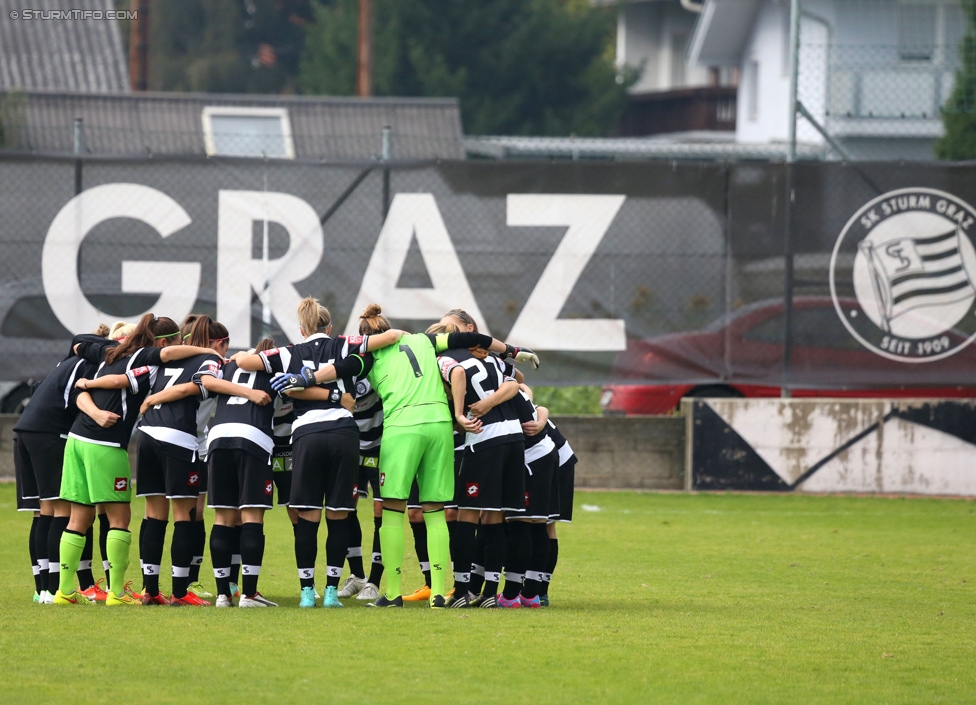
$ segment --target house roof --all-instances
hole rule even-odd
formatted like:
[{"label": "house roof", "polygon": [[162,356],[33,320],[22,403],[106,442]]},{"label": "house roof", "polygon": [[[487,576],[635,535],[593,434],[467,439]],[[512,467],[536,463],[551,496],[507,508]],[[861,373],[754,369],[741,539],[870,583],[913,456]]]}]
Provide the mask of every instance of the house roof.
[{"label": "house roof", "polygon": [[4,119],[5,149],[46,153],[70,153],[73,149],[73,126],[75,118],[83,118],[85,152],[97,155],[174,154],[201,154],[205,152],[202,112],[205,107],[229,106],[288,109],[296,159],[351,160],[375,158],[381,153],[383,126],[390,126],[394,159],[464,158],[459,104],[456,99],[375,98],[371,99],[251,95],[159,93],[100,94],[35,91],[0,94],[0,116]]},{"label": "house roof", "polygon": [[762,0],[706,0],[695,27],[689,49],[689,58],[692,63],[708,66],[738,66],[745,46],[750,36]]},{"label": "house roof", "polygon": [[[43,3],[31,3],[20,0],[0,0],[0,89],[83,91],[93,93],[121,93],[129,90],[126,58],[122,47],[118,22],[114,19],[51,19],[50,12],[69,12],[79,7],[77,0],[47,0]],[[116,10],[112,0],[90,0],[84,4],[86,10],[107,12]],[[42,5],[49,19],[25,19],[25,7]]]}]

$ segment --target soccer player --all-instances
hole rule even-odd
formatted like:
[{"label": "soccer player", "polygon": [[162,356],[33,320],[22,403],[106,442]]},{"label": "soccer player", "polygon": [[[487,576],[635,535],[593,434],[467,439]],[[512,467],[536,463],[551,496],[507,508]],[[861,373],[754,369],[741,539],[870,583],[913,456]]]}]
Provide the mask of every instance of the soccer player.
[{"label": "soccer player", "polygon": [[[390,343],[375,347],[373,366],[366,376],[382,398],[384,411],[384,434],[380,457],[380,488],[383,504],[381,530],[381,549],[387,581],[386,593],[370,605],[377,607],[402,607],[400,580],[404,549],[403,520],[411,484],[416,477],[428,532],[428,547],[432,576],[432,593],[429,604],[433,608],[445,607],[445,571],[450,561],[449,542],[443,507],[453,496],[453,427],[446,395],[437,364],[436,353],[450,348],[480,346],[538,364],[538,359],[531,351],[514,348],[492,338],[475,333],[431,334],[407,334],[391,329],[378,304],[369,304],[361,317],[375,334],[385,332],[395,334]],[[276,389],[302,388],[334,379],[339,371],[332,364],[315,369],[307,368],[272,381]]]},{"label": "soccer player", "polygon": [[[75,400],[79,392],[73,387],[78,378],[94,376],[97,366],[74,353],[74,345],[85,340],[95,346],[115,344],[99,335],[80,335],[75,337],[68,355],[36,387],[27,406],[14,427],[14,459],[18,498],[18,510],[35,512],[30,538],[30,547],[35,578],[35,601],[44,604],[52,604],[61,577],[56,569],[49,571],[49,565],[59,565],[59,548],[61,536],[69,521],[70,505],[60,499],[60,490],[65,443],[78,411]],[[79,575],[81,588],[91,590],[92,586]],[[91,550],[91,535],[86,535],[86,552]]]},{"label": "soccer player", "polygon": [[347,517],[354,509],[358,491],[359,430],[352,413],[342,405],[342,395],[354,388],[353,378],[362,374],[364,361],[355,354],[368,352],[370,345],[382,345],[394,341],[394,336],[329,337],[332,329],[330,312],[313,297],[301,300],[298,309],[298,319],[305,342],[237,357],[237,364],[245,370],[279,373],[300,373],[304,367],[327,367],[340,373],[337,380],[324,385],[328,393],[326,399],[308,398],[309,390],[293,393],[296,418],[292,426],[293,472],[290,506],[298,510],[299,519],[295,532],[295,551],[300,583],[300,607],[311,608],[316,606],[314,583],[318,531],[324,508],[328,531],[326,546],[327,577],[322,606],[332,608],[343,607],[338,598],[338,586],[349,543]]},{"label": "soccer player", "polygon": [[92,361],[102,358],[104,362],[93,379],[79,378],[75,386],[83,391],[77,398],[78,408],[84,412],[75,418],[66,445],[60,497],[71,504],[69,523],[62,536],[60,546],[60,584],[54,599],[55,604],[92,604],[89,600],[74,589],[72,576],[78,566],[84,546],[84,536],[94,519],[95,503],[104,503],[110,524],[107,542],[111,589],[106,598],[106,605],[136,604],[134,599],[123,591],[131,538],[128,528],[131,512],[131,475],[126,448],[129,442],[141,402],[147,395],[161,365],[167,362],[213,352],[191,346],[158,347],[157,330],[164,334],[176,329],[176,324],[168,319],[158,319],[152,314],[145,314],[132,332],[118,346],[91,350],[93,344],[82,342],[75,351]]},{"label": "soccer player", "polygon": [[[232,553],[238,549],[242,557],[242,590],[239,606],[245,608],[277,607],[276,603],[262,596],[257,587],[263,559],[265,540],[263,529],[265,511],[272,508],[274,483],[271,456],[274,446],[274,406],[270,404],[271,398],[270,374],[264,371],[244,371],[232,360],[226,366],[224,372],[227,381],[260,393],[254,402],[247,397],[219,395],[208,438],[209,492],[210,505],[215,511],[215,520],[211,535],[211,555],[217,587],[217,607],[233,607],[230,571]],[[254,351],[259,352],[274,348],[274,341],[269,338],[261,340]],[[239,544],[234,543],[235,535],[234,526],[242,525]]]},{"label": "soccer player", "polygon": [[573,513],[575,468],[578,459],[566,439],[550,418],[547,423],[548,433],[553,439],[558,454],[557,485],[558,506],[557,513],[552,516],[547,524],[547,531],[549,538],[549,552],[547,564],[540,588],[540,606],[549,607],[548,589],[557,563],[559,547],[556,531],[556,523],[571,523]]}]

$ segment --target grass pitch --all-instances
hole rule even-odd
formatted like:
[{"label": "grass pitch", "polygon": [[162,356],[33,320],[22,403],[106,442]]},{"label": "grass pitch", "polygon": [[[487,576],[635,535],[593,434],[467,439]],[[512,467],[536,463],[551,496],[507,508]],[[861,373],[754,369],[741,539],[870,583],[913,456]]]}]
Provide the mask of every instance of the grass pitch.
[{"label": "grass pitch", "polygon": [[[243,610],[34,606],[27,550],[28,515],[14,512],[14,487],[0,484],[0,656],[0,702],[279,702],[460,702],[490,700],[505,702],[834,703],[960,703],[976,698],[976,640],[974,502],[963,500],[865,498],[786,495],[697,495],[578,491],[575,524],[560,527],[560,557],[546,610],[430,611],[416,604],[400,610],[367,610],[353,598],[344,610],[299,610],[290,528],[283,510],[270,512],[262,592],[283,605],[280,609]],[[404,590],[410,591],[422,582],[408,538]],[[133,547],[130,577],[138,579],[138,555]]]}]

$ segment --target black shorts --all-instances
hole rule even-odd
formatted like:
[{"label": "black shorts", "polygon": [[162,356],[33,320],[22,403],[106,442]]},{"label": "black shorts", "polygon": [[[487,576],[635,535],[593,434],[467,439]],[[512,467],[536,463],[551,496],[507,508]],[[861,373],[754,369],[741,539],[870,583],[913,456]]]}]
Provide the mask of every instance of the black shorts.
[{"label": "black shorts", "polygon": [[273,480],[274,484],[277,489],[277,502],[278,506],[288,506],[290,501],[290,497],[292,482],[292,455],[291,446],[285,447],[275,447],[272,456],[272,462]]},{"label": "black shorts", "polygon": [[370,491],[372,492],[373,500],[377,502],[381,502],[379,487],[379,460],[378,456],[360,456],[359,461],[358,481],[357,484],[359,498],[365,499]]},{"label": "black shorts", "polygon": [[333,431],[312,433],[298,437],[293,444],[293,471],[290,507],[300,510],[327,509],[335,511],[354,511],[358,494],[357,486],[359,455],[359,440],[357,431]]},{"label": "black shorts", "polygon": [[198,458],[195,464],[196,469],[199,473],[200,491],[201,495],[207,493],[209,485],[209,474],[208,463],[206,460],[202,460]]},{"label": "black shorts", "polygon": [[460,470],[463,457],[463,447],[459,449],[455,447],[454,458],[454,470],[455,484],[454,495],[452,501],[444,504],[445,509],[458,509],[458,504],[460,481]]},{"label": "black shorts", "polygon": [[558,489],[556,483],[558,463],[558,455],[555,450],[526,466],[525,487],[526,508],[524,512],[508,516],[524,519],[543,520],[547,521],[556,519],[558,515]]},{"label": "black shorts", "polygon": [[524,443],[520,441],[512,443],[505,443],[482,449],[466,449],[461,465],[460,484],[459,509],[497,510],[521,514],[525,509],[525,486]]},{"label": "black shorts", "polygon": [[139,432],[136,440],[137,458],[137,496],[165,496],[169,499],[180,498],[197,498],[201,491],[206,491],[202,474],[197,462],[176,457],[165,452],[166,446],[170,445],[156,439],[143,432]]},{"label": "black shorts", "polygon": [[274,475],[269,457],[262,459],[242,449],[217,449],[211,450],[208,456],[210,482],[208,489],[209,498],[208,507],[224,509],[258,508],[271,509],[273,504]]},{"label": "black shorts", "polygon": [[556,521],[568,523],[572,522],[574,497],[575,467],[577,461],[573,459],[557,469],[556,474],[556,482],[558,490],[559,504],[559,514]]},{"label": "black shorts", "polygon": [[[61,479],[66,439],[57,434],[17,431],[14,441],[14,460],[18,494],[18,509],[21,509],[19,500],[56,500],[60,498]],[[28,510],[33,507],[24,506],[23,510]]]}]

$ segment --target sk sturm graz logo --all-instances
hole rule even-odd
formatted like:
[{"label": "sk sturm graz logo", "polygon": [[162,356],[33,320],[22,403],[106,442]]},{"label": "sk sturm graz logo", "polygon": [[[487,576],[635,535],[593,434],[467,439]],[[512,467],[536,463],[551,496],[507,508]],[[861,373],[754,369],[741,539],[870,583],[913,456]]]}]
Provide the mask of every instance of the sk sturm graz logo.
[{"label": "sk sturm graz logo", "polygon": [[[848,221],[835,244],[830,267],[831,292],[838,315],[854,337],[869,349],[886,358],[913,363],[934,361],[953,355],[976,338],[976,253],[969,232],[975,232],[976,212],[970,205],[948,193],[927,188],[910,188],[888,192],[866,204]],[[843,292],[853,290],[860,308],[851,309],[840,304],[838,288]],[[839,270],[839,262],[849,263],[853,254],[853,264],[848,274],[847,266]]]}]

